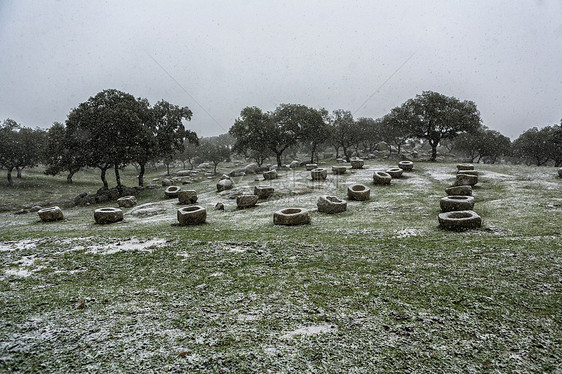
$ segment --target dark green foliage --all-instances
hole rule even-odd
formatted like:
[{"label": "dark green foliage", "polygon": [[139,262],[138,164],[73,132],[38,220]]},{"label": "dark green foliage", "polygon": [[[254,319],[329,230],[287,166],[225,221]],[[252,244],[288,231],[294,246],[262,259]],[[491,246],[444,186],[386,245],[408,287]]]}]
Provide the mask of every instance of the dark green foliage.
[{"label": "dark green foliage", "polygon": [[522,133],[514,142],[513,147],[515,155],[533,162],[538,166],[543,165],[551,161],[557,166],[562,166],[562,126],[555,125],[553,126],[547,126],[539,130],[536,126]]},{"label": "dark green foliage", "polygon": [[17,170],[17,177],[21,179],[21,173],[24,168],[37,166],[42,157],[46,141],[46,134],[44,130],[22,127],[15,121],[7,118],[0,127],[0,166],[7,168],[7,176],[8,184],[12,185],[13,183],[11,174],[14,168]]},{"label": "dark green foliage", "polygon": [[471,101],[460,101],[454,97],[449,97],[436,92],[428,91],[424,91],[421,95],[417,95],[416,97],[405,102],[399,109],[402,120],[408,123],[411,130],[411,135],[418,138],[427,140],[432,149],[431,161],[436,161],[437,147],[442,139],[453,138],[462,133],[476,131],[481,125],[480,114],[476,107],[475,103]]},{"label": "dark green foliage", "polygon": [[475,161],[478,163],[484,158],[490,162],[495,163],[498,157],[511,155],[511,140],[497,131],[491,130],[484,126],[475,131],[470,133],[464,133],[455,138],[454,143],[454,149],[469,158],[471,163]]}]

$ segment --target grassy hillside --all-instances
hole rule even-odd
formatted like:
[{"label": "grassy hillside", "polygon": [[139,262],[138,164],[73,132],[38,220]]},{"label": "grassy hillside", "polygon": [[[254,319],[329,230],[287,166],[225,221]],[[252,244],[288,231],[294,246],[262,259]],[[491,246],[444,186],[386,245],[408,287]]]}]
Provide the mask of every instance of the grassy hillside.
[{"label": "grassy hillside", "polygon": [[[45,372],[65,371],[190,372],[557,372],[561,366],[562,181],[554,168],[501,165],[477,165],[481,179],[474,191],[475,209],[483,218],[483,228],[464,232],[444,231],[438,227],[439,200],[455,177],[455,164],[415,163],[415,170],[385,186],[372,186],[371,172],[395,165],[367,160],[366,167],[343,176],[329,175],[327,182],[313,182],[305,169],[281,171],[278,181],[254,181],[256,175],[234,178],[238,192],[251,191],[255,184],[272,184],[276,190],[274,197],[248,210],[237,210],[235,200],[215,191],[216,178],[205,177],[183,188],[197,190],[200,204],[207,208],[207,225],[188,227],[176,226],[177,201],[164,198],[162,189],[144,191],[138,204],[150,203],[156,214],[148,217],[134,214],[135,208],[125,210],[125,221],[110,225],[94,225],[93,210],[105,205],[65,208],[65,221],[41,224],[35,212],[21,215],[0,212],[0,371]],[[44,200],[70,199],[82,191],[93,193],[101,186],[96,173],[80,173],[70,188],[60,179],[28,171],[14,189],[0,186],[0,202],[29,204]],[[334,216],[316,212],[316,199],[324,193],[346,198],[347,185],[358,182],[371,187],[370,202],[348,202],[348,211]],[[310,209],[312,224],[296,227],[273,226],[274,211],[292,206]],[[134,169],[124,171],[125,185],[134,186]],[[217,201],[225,204],[225,211],[213,210]],[[155,171],[146,180],[162,176]]]}]

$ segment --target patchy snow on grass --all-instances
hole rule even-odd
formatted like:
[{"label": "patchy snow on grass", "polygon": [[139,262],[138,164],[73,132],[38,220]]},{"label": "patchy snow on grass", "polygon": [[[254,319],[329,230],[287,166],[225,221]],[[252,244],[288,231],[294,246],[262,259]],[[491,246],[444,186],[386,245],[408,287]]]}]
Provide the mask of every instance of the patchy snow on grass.
[{"label": "patchy snow on grass", "polygon": [[139,239],[135,238],[130,239],[117,241],[116,242],[104,245],[95,245],[87,247],[87,253],[91,253],[107,255],[125,251],[143,251],[152,252],[152,250],[160,246],[164,245],[167,241],[166,239],[155,238],[144,240]]},{"label": "patchy snow on grass", "polygon": [[421,231],[417,229],[408,228],[404,228],[406,229],[403,229],[395,231],[395,234],[394,238],[403,238],[419,236],[421,235]]},{"label": "patchy snow on grass", "polygon": [[317,325],[312,325],[300,328],[296,330],[290,332],[281,336],[281,339],[286,339],[301,335],[302,336],[311,336],[324,333],[338,332],[337,326],[332,324],[319,324]]},{"label": "patchy snow on grass", "polygon": [[1,242],[0,245],[0,252],[2,252],[22,250],[34,249],[41,240],[39,239],[28,239],[24,240],[16,241]]}]

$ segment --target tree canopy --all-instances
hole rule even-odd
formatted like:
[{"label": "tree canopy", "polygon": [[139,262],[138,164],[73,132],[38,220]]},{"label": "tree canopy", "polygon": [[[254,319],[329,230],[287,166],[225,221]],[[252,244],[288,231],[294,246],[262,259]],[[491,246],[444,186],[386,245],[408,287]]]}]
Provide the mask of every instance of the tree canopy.
[{"label": "tree canopy", "polygon": [[442,139],[453,138],[462,133],[472,132],[478,129],[481,125],[480,114],[474,102],[470,101],[461,101],[454,97],[449,97],[436,92],[426,91],[421,94],[405,102],[400,109],[396,109],[400,114],[402,120],[408,123],[411,130],[411,135],[418,138],[427,140],[432,149],[431,161],[435,161],[437,154],[437,147]]}]

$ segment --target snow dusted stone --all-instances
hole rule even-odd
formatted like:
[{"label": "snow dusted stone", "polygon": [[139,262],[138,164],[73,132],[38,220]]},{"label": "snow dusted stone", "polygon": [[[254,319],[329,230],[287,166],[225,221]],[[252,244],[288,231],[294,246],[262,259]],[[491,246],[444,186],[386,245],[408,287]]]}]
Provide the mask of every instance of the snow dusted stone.
[{"label": "snow dusted stone", "polygon": [[404,170],[398,167],[393,167],[395,168],[390,168],[386,170],[386,174],[387,173],[393,178],[400,178],[402,175],[404,171]]},{"label": "snow dusted stone", "polygon": [[215,208],[215,210],[223,210],[224,212],[225,208],[224,204],[219,202],[220,203],[216,203]]},{"label": "snow dusted stone", "polygon": [[476,175],[477,177],[479,174],[479,172],[475,170],[459,170],[461,171],[457,171],[457,174]]},{"label": "snow dusted stone", "polygon": [[352,170],[353,169],[362,169],[364,165],[364,160],[360,158],[352,158],[350,161]]},{"label": "snow dusted stone", "polygon": [[185,191],[180,191],[178,194],[178,200],[180,204],[194,204],[197,202],[198,196],[196,191],[194,190],[183,190]]},{"label": "snow dusted stone", "polygon": [[318,166],[318,164],[313,163],[311,164],[306,164],[306,170],[309,171],[316,169]]},{"label": "snow dusted stone", "polygon": [[342,158],[340,157],[335,160],[337,161],[335,162],[342,163],[346,161]]},{"label": "snow dusted stone", "polygon": [[388,185],[390,184],[392,179],[391,175],[385,172],[379,171],[375,171],[373,175],[373,183],[377,185]]},{"label": "snow dusted stone", "polygon": [[51,207],[43,208],[37,211],[38,214],[41,221],[45,222],[49,222],[58,220],[62,220],[64,217],[61,209],[57,206],[55,206]]},{"label": "snow dusted stone", "polygon": [[325,180],[327,177],[327,169],[323,168],[319,168],[311,170],[311,177],[313,181],[321,180]]},{"label": "snow dusted stone", "polygon": [[270,186],[265,186],[259,185],[254,187],[254,195],[257,195],[259,199],[266,199],[273,195],[274,191],[274,188]]},{"label": "snow dusted stone", "polygon": [[300,163],[298,160],[294,160],[289,164],[289,168],[295,168],[299,167]]},{"label": "snow dusted stone", "polygon": [[335,196],[330,196],[326,195],[319,197],[317,203],[318,211],[324,213],[332,214],[339,213],[343,212],[347,210],[347,202]]},{"label": "snow dusted stone", "polygon": [[456,179],[454,183],[455,186],[468,185],[473,186],[477,184],[478,182],[478,176],[476,175],[462,174],[456,174]]},{"label": "snow dusted stone", "polygon": [[137,205],[137,200],[135,196],[126,196],[118,199],[117,200],[119,207],[128,208],[130,208],[136,205]]},{"label": "snow dusted stone", "polygon": [[405,171],[412,171],[414,165],[412,161],[402,161],[398,163],[398,167],[399,167]]},{"label": "snow dusted stone", "polygon": [[351,200],[361,201],[365,201],[370,199],[370,188],[362,184],[356,184],[349,186],[347,190],[348,198]]},{"label": "snow dusted stone", "polygon": [[440,226],[446,229],[453,230],[463,230],[476,228],[481,227],[482,221],[481,217],[472,210],[467,210],[463,211],[452,211],[438,214],[438,219]]},{"label": "snow dusted stone", "polygon": [[247,174],[255,174],[258,168],[258,167],[257,163],[251,163],[244,167],[243,171]]},{"label": "snow dusted stone", "polygon": [[178,193],[181,191],[181,187],[175,186],[170,186],[166,188],[165,193],[165,197],[168,198],[176,198],[178,197]]},{"label": "snow dusted stone", "polygon": [[445,192],[449,195],[451,195],[472,196],[473,187],[470,185],[456,185],[454,182],[453,184],[445,189]]},{"label": "snow dusted stone", "polygon": [[290,226],[297,225],[310,224],[310,216],[308,210],[301,208],[287,208],[274,212],[274,225],[286,225]]},{"label": "snow dusted stone", "polygon": [[171,180],[166,178],[161,181],[162,186],[165,187],[172,186],[172,184],[173,184]]},{"label": "snow dusted stone", "polygon": [[177,218],[180,225],[193,225],[202,224],[206,222],[206,209],[201,206],[196,205],[194,206],[190,206],[181,208],[177,210]]},{"label": "snow dusted stone", "polygon": [[250,208],[255,206],[258,200],[258,196],[253,194],[250,194],[246,195],[237,196],[236,201],[238,209],[243,209]]},{"label": "snow dusted stone", "polygon": [[230,178],[226,179],[220,179],[216,186],[217,187],[217,191],[219,192],[232,189],[234,186],[234,185],[233,181]]},{"label": "snow dusted stone", "polygon": [[94,218],[96,223],[100,224],[104,224],[113,223],[123,220],[123,210],[116,208],[109,207],[107,208],[99,208],[94,211]]},{"label": "snow dusted stone", "polygon": [[442,212],[472,210],[474,206],[474,197],[470,196],[452,195],[451,196],[443,197],[440,201],[440,205]]},{"label": "snow dusted stone", "polygon": [[263,172],[263,176],[265,180],[270,180],[277,179],[278,177],[276,170],[273,170],[269,171]]},{"label": "snow dusted stone", "polygon": [[332,166],[332,170],[333,174],[340,175],[345,174],[347,169],[346,166]]},{"label": "snow dusted stone", "polygon": [[456,166],[458,171],[470,170],[474,170],[474,165],[472,164],[457,164],[457,166]]},{"label": "snow dusted stone", "polygon": [[447,195],[458,195],[471,196],[472,194],[472,187],[469,185],[461,185],[459,186],[453,186],[446,188],[445,192],[446,191]]}]

